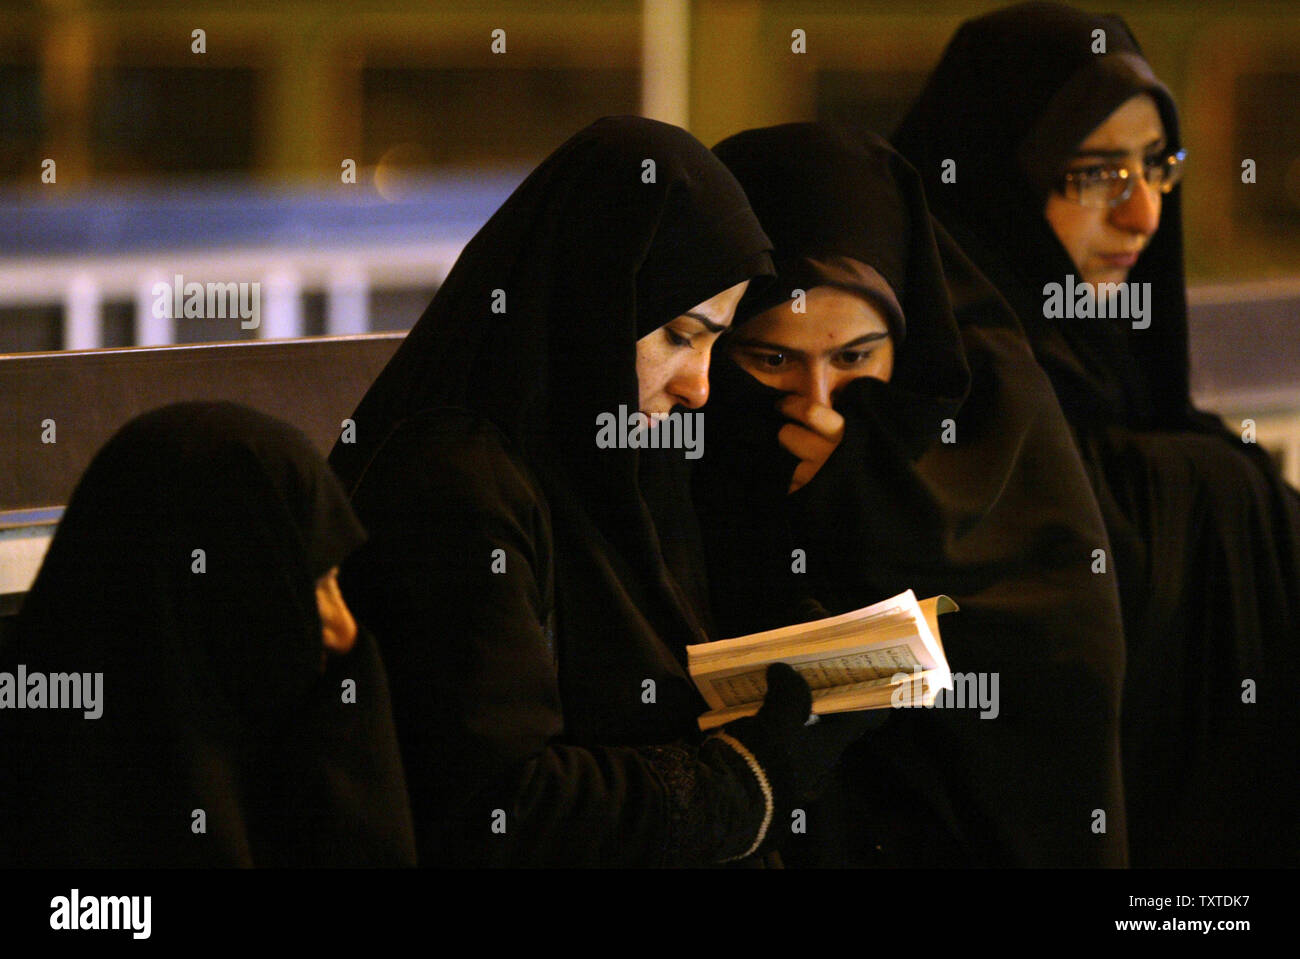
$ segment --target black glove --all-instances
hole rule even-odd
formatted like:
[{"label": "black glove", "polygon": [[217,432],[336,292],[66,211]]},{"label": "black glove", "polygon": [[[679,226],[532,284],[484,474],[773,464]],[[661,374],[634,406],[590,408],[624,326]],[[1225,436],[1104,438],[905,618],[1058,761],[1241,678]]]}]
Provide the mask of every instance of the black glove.
[{"label": "black glove", "polygon": [[754,757],[771,788],[773,800],[778,811],[790,808],[801,793],[801,785],[804,775],[800,768],[800,746],[813,727],[806,725],[811,715],[811,692],[806,681],[792,668],[783,662],[769,665],[766,674],[767,690],[762,706],[757,714],[727,724],[719,731],[738,742]]},{"label": "black glove", "polygon": [[741,743],[755,756],[770,782],[778,810],[788,810],[815,793],[833,770],[845,750],[865,734],[880,727],[888,718],[888,710],[865,710],[813,718],[811,725],[811,693],[806,683],[793,668],[783,663],[773,663],[767,669],[767,694],[758,714],[726,725],[722,730]]},{"label": "black glove", "polygon": [[767,692],[758,714],[727,724],[695,748],[682,742],[638,748],[655,767],[666,788],[671,826],[663,865],[699,865],[744,859],[772,848],[777,840],[789,834],[790,811],[800,805],[808,788],[832,770],[844,748],[882,718],[860,714],[831,717],[810,726],[811,693],[806,682],[788,664],[772,664],[766,673]]}]

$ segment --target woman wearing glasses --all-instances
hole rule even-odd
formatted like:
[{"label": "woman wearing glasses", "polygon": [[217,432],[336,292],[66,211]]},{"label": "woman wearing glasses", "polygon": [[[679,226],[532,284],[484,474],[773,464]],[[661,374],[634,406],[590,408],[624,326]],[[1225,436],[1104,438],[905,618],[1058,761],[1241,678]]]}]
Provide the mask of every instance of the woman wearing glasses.
[{"label": "woman wearing glasses", "polygon": [[[921,172],[933,210],[1014,307],[1069,420],[1106,522],[1110,543],[1097,545],[1095,571],[1116,577],[1123,605],[1127,651],[1122,737],[1131,861],[1136,866],[1296,864],[1295,640],[1300,633],[1300,497],[1282,481],[1265,453],[1190,403],[1179,181],[1184,160],[1175,106],[1122,20],[1036,2],[1008,8],[963,24],[894,139]],[[1063,304],[1060,291],[1074,289],[1081,299]]]}]

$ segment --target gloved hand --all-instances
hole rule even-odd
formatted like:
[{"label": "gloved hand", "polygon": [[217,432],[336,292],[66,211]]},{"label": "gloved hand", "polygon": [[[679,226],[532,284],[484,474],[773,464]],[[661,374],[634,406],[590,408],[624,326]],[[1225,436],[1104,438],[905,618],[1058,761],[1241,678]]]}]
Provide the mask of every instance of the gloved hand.
[{"label": "gloved hand", "polygon": [[666,865],[692,865],[733,861],[766,851],[788,832],[790,810],[799,806],[809,785],[824,777],[834,766],[844,748],[861,734],[866,725],[880,722],[879,718],[835,717],[808,726],[812,699],[807,683],[788,664],[771,664],[766,673],[767,691],[758,714],[727,724],[710,736],[693,752],[678,745],[641,748],[655,765],[668,788],[673,829],[664,860]]},{"label": "gloved hand", "polygon": [[766,674],[767,689],[763,704],[756,715],[728,723],[719,731],[738,742],[754,757],[771,787],[775,809],[786,810],[799,795],[803,776],[799,769],[799,748],[807,734],[813,727],[806,725],[811,715],[811,692],[806,682],[786,663],[769,664]]},{"label": "gloved hand", "polygon": [[754,755],[770,782],[778,812],[788,810],[815,793],[833,770],[845,749],[868,732],[880,727],[888,718],[887,710],[869,710],[815,717],[811,724],[811,693],[806,683],[791,666],[776,662],[767,668],[768,687],[763,706],[756,715],[727,724],[722,730],[740,742]]}]

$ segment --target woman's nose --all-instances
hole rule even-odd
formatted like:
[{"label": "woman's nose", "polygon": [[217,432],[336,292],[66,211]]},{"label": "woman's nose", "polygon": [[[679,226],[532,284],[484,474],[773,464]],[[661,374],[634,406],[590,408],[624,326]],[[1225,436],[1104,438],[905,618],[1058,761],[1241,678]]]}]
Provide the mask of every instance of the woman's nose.
[{"label": "woman's nose", "polygon": [[813,363],[809,366],[804,386],[800,392],[808,399],[823,406],[831,406],[833,385],[830,371],[825,364]]},{"label": "woman's nose", "polygon": [[701,408],[707,401],[709,392],[708,373],[709,369],[710,351],[702,351],[692,355],[679,370],[672,383],[672,393],[681,404],[691,409]]},{"label": "woman's nose", "polygon": [[338,654],[347,654],[352,648],[358,635],[356,622],[341,592],[335,570],[318,581],[316,592],[317,606],[321,621],[323,642],[326,649]]},{"label": "woman's nose", "polygon": [[1138,176],[1131,194],[1127,199],[1112,210],[1111,221],[1114,226],[1124,231],[1149,236],[1155,232],[1159,223],[1162,194],[1148,184],[1144,178]]},{"label": "woman's nose", "polygon": [[330,621],[323,624],[323,643],[326,648],[337,654],[345,654],[351,651],[357,638],[357,628],[355,620],[349,608],[341,601],[332,609]]}]

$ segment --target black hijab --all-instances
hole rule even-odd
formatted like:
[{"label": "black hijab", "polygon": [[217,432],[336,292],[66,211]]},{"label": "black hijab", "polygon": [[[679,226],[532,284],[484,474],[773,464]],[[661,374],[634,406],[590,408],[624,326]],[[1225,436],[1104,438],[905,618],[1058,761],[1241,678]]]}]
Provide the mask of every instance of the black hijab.
[{"label": "black hijab", "polygon": [[[78,484],[27,599],[4,661],[6,671],[102,673],[102,717],[85,720],[80,711],[34,710],[0,716],[21,725],[16,861],[37,866],[217,866],[410,865],[414,859],[410,817],[388,704],[386,679],[372,640],[362,632],[353,650],[322,670],[322,626],[316,604],[315,583],[365,539],[334,476],[300,430],[234,403],[192,403],[166,407],[133,419],[99,452]],[[196,808],[206,815],[206,833],[191,831]],[[355,696],[344,696],[347,680],[355,683]]]},{"label": "black hijab", "polygon": [[[765,230],[783,238],[775,252],[778,280],[747,294],[737,313],[742,320],[790,298],[792,290],[828,285],[857,292],[881,308],[894,339],[896,354],[893,377],[888,385],[870,378],[855,382],[849,401],[877,423],[901,452],[912,458],[938,439],[943,423],[960,405],[969,386],[969,374],[947,293],[919,177],[900,156],[877,137],[857,151],[827,129],[807,123],[741,133],[720,143],[714,151],[741,182]],[[905,316],[924,316],[930,321],[908,328]]]},{"label": "black hijab", "polygon": [[[1164,196],[1159,227],[1127,278],[1131,282],[1152,284],[1151,328],[1133,331],[1129,319],[1061,320],[1043,318],[1043,287],[1078,271],[1043,215],[1046,199],[1079,143],[1112,112],[1134,95],[1148,92],[1156,102],[1171,152],[1181,147],[1177,113],[1167,89],[1156,78],[1126,24],[1117,16],[1086,13],[1053,3],[1021,3],[964,23],[953,38],[924,89],[891,140],[922,174],[933,211],[1016,311],[1075,428],[1111,422],[1146,428],[1184,428],[1195,418],[1189,400],[1187,312],[1184,282],[1180,186]],[[944,162],[955,160],[955,182],[944,182]],[[1105,53],[1093,53],[1097,30],[1104,33]]]},{"label": "black hijab", "polygon": [[[1155,79],[1123,20],[1036,2],[1014,6],[970,21],[961,27],[895,136],[898,147],[922,172],[935,213],[1015,308],[1069,420],[1109,532],[1123,605],[1128,667],[1124,699],[1123,751],[1132,861],[1141,866],[1294,864],[1300,851],[1294,808],[1300,800],[1300,768],[1275,759],[1300,736],[1294,639],[1300,632],[1300,497],[1286,485],[1263,449],[1226,430],[1216,416],[1195,410],[1189,400],[1186,302],[1179,186],[1164,196],[1159,226],[1127,278],[1152,285],[1150,327],[1134,331],[1128,320],[1060,320],[1043,318],[1043,288],[1076,271],[1043,214],[1047,193],[1072,151],[1103,119],[1137,93],[1150,93],[1159,109],[1171,150],[1180,146],[1177,117],[1169,94]],[[1106,53],[1092,53],[1095,31],[1105,31]],[[956,182],[944,182],[944,161],[955,160]]]},{"label": "black hijab", "polygon": [[[918,173],[876,136],[853,142],[820,125],[793,124],[738,134],[714,148],[741,184],[774,243],[778,274],[771,293],[742,306],[745,317],[809,283],[808,266],[850,259],[886,279],[900,308],[904,330],[889,383],[865,377],[846,385],[834,402],[846,421],[844,439],[814,478],[794,494],[784,495],[795,460],[778,448],[777,391],[762,386],[730,362],[718,362],[710,408],[713,441],[696,476],[718,617],[730,626],[756,630],[790,622],[789,599],[809,595],[837,613],[913,588],[919,596],[951,594],[962,609],[941,623],[953,671],[1000,674],[1000,713],[981,721],[978,709],[901,710],[848,754],[838,783],[817,813],[839,824],[815,832],[787,858],[824,864],[967,865],[1115,865],[1124,863],[1124,814],[1118,764],[1118,697],[1124,663],[1114,583],[1090,573],[1091,550],[1107,540],[1067,426],[1009,308],[930,217]],[[1107,833],[1091,834],[1087,818],[1096,807],[1107,811]],[[791,550],[803,550],[807,572],[792,571]],[[822,276],[852,288],[843,271],[820,270]],[[746,586],[758,571],[762,589]]]},{"label": "black hijab", "polygon": [[677,472],[682,456],[597,448],[594,435],[599,414],[639,409],[635,341],[729,287],[770,272],[769,244],[736,182],[702,144],[678,127],[638,117],[607,117],[575,134],[535,170],[468,244],[441,289],[356,410],[357,443],[336,445],[329,460],[350,491],[397,422],[423,410],[452,406],[481,412],[500,429],[537,473],[555,507],[567,503],[590,519],[650,590],[650,620],[677,646],[699,641],[699,624],[680,592],[700,582],[698,550],[676,541],[661,549],[660,534],[671,529],[686,537],[693,528],[684,481],[659,471]]}]

